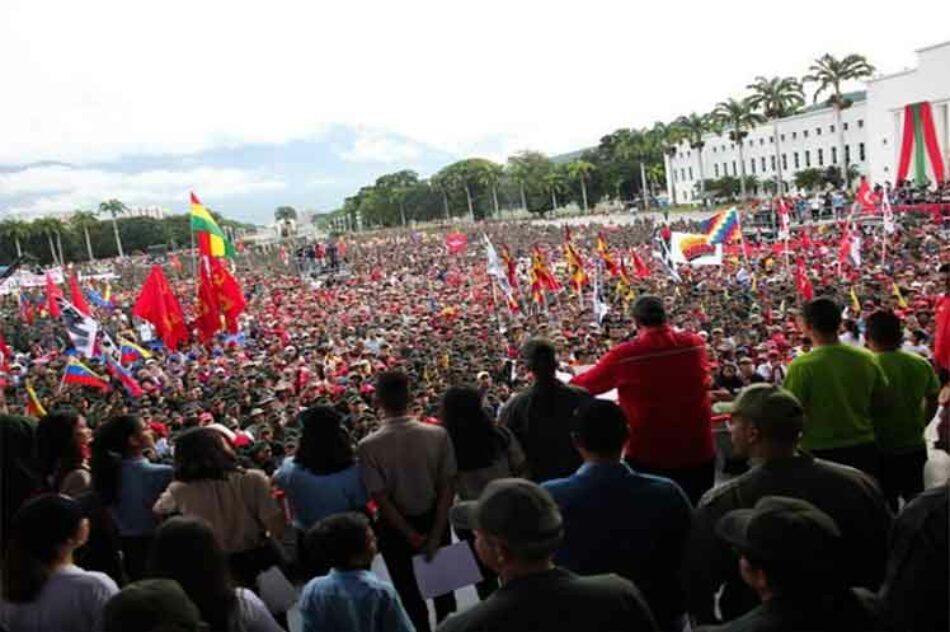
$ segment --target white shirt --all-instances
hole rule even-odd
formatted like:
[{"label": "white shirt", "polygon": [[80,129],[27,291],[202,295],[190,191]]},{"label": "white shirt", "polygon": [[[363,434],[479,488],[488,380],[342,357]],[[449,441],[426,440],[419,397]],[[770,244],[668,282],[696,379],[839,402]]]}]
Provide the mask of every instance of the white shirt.
[{"label": "white shirt", "polygon": [[283,628],[280,627],[261,599],[254,593],[244,588],[236,588],[237,603],[237,616],[232,617],[229,627],[231,632],[284,632]]},{"label": "white shirt", "polygon": [[112,579],[103,573],[87,571],[71,564],[56,571],[47,581],[36,600],[25,604],[15,604],[0,600],[0,622],[8,632],[93,632],[100,629],[102,610],[107,601],[118,592],[118,587]]}]

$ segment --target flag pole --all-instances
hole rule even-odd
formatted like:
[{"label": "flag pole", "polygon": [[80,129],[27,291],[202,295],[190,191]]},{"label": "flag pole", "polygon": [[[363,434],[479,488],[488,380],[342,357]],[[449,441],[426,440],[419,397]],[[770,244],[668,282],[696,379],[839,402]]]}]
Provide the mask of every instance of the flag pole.
[{"label": "flag pole", "polygon": [[750,269],[751,273],[751,264],[750,264],[746,247],[743,228],[742,223],[742,212],[737,209],[736,216],[739,226],[740,244],[741,246],[743,257],[746,267]]}]

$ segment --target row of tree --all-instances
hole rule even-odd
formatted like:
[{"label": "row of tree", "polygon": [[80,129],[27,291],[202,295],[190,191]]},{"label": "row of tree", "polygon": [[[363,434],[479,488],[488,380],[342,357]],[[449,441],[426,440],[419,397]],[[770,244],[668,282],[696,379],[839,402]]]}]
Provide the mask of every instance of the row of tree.
[{"label": "row of tree", "polygon": [[[172,247],[185,247],[191,243],[190,218],[188,214],[171,215],[161,219],[145,217],[130,217],[128,207],[120,201],[113,199],[101,203],[97,212],[89,210],[77,210],[66,219],[43,217],[30,221],[10,218],[0,222],[0,263],[8,263],[25,252],[39,259],[41,263],[59,265],[71,262],[92,261],[98,258],[109,258],[147,250],[150,246],[165,245]],[[244,229],[250,226],[226,220],[213,213],[220,226],[230,229]]]},{"label": "row of tree", "polygon": [[[656,191],[662,189],[665,178],[665,156],[675,156],[684,143],[697,153],[699,166],[699,196],[704,199],[707,193],[701,158],[708,134],[725,135],[738,146],[742,173],[734,181],[742,198],[760,182],[745,175],[744,140],[753,128],[771,121],[773,126],[777,173],[769,189],[776,191],[782,179],[777,121],[793,114],[805,105],[804,84],[815,83],[814,102],[824,95],[835,112],[840,156],[844,157],[841,112],[852,105],[841,90],[845,83],[871,75],[874,69],[862,55],[849,55],[840,59],[827,54],[814,61],[805,77],[758,77],[748,87],[749,95],[720,102],[710,113],[684,115],[669,123],[658,122],[648,129],[620,129],[601,138],[599,145],[566,159],[553,160],[537,151],[524,151],[510,157],[504,165],[480,158],[469,158],[450,164],[426,180],[415,172],[407,169],[382,176],[346,199],[340,209],[313,219],[326,225],[353,230],[370,227],[405,225],[410,221],[426,221],[463,215],[473,219],[497,217],[503,208],[517,208],[541,214],[573,201],[584,211],[607,197],[618,202],[633,200],[648,208]],[[847,181],[848,169],[842,160],[837,181]],[[803,179],[793,176],[796,187]],[[804,181],[815,181],[809,174]]]}]

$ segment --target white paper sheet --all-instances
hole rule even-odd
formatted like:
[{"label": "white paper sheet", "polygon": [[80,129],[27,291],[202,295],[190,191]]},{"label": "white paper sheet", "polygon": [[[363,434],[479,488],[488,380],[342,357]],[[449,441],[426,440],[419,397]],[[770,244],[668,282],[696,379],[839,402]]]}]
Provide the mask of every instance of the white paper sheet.
[{"label": "white paper sheet", "polygon": [[466,586],[474,584],[483,579],[468,543],[463,541],[441,548],[430,562],[426,562],[423,555],[417,555],[413,557],[413,567],[417,583],[421,594],[424,599],[447,593]]}]

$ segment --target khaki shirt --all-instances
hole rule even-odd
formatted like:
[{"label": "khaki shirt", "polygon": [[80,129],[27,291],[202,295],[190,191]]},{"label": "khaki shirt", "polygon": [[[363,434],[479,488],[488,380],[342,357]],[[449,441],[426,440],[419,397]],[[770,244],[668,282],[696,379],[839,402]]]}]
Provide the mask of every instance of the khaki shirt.
[{"label": "khaki shirt", "polygon": [[207,480],[187,482],[175,481],[164,491],[154,505],[154,511],[161,515],[179,514],[203,518],[210,524],[226,553],[245,551],[266,544],[265,524],[283,512],[272,495],[270,481],[261,470],[250,470],[231,473],[225,480]]},{"label": "khaki shirt", "polygon": [[454,450],[448,432],[440,426],[424,424],[407,417],[386,419],[380,429],[366,437],[359,443],[358,450],[364,482],[370,494],[385,492],[403,516],[420,516],[435,509],[439,485],[451,483],[457,472]]}]

